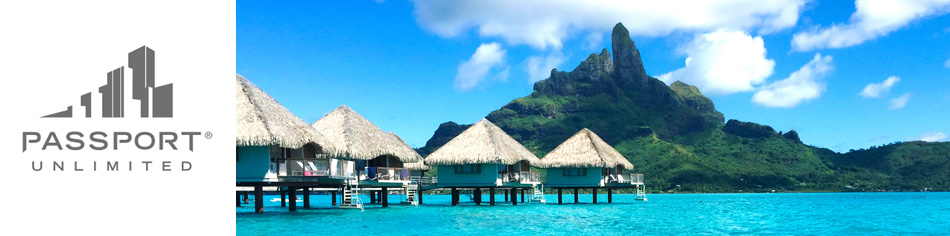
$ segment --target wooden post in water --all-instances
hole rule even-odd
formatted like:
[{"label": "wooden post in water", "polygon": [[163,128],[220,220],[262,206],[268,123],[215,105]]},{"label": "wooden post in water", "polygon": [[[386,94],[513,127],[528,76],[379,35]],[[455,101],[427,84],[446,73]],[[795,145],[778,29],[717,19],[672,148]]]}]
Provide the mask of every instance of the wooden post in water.
[{"label": "wooden post in water", "polygon": [[558,192],[558,204],[562,204],[562,188],[557,188]]},{"label": "wooden post in water", "polygon": [[512,204],[515,205],[517,205],[517,188],[512,188],[511,191],[511,196],[510,196]]},{"label": "wooden post in water", "polygon": [[331,200],[332,200],[331,204],[332,206],[336,206],[337,204],[337,191],[332,191],[331,194]]},{"label": "wooden post in water", "polygon": [[382,207],[388,207],[388,194],[389,196],[388,189],[385,187],[383,187],[382,190],[382,198],[381,196],[382,202]]},{"label": "wooden post in water", "polygon": [[496,188],[492,187],[490,189],[490,205],[495,205],[495,189]]},{"label": "wooden post in water", "polygon": [[521,188],[520,191],[521,198],[521,202],[524,203],[525,201],[525,190],[526,190],[525,188]]},{"label": "wooden post in water", "polygon": [[238,190],[236,193],[236,207],[241,207],[242,203],[241,205],[241,194]]},{"label": "wooden post in water", "polygon": [[451,188],[451,198],[452,206],[456,206],[458,203],[458,193],[456,188]]},{"label": "wooden post in water", "polygon": [[610,188],[606,189],[609,191],[607,191],[608,195],[608,203],[612,203],[612,189]]},{"label": "wooden post in water", "polygon": [[595,205],[597,202],[597,197],[598,189],[596,188],[592,188],[592,199],[594,200],[592,200]]},{"label": "wooden post in water", "polygon": [[578,188],[574,188],[574,203],[578,203],[578,198],[579,200],[578,193]]},{"label": "wooden post in water", "polygon": [[370,204],[375,204],[376,202],[376,192],[374,191],[370,191]]},{"label": "wooden post in water", "polygon": [[305,210],[310,208],[310,189],[309,187],[305,187],[302,189],[303,193],[303,202]]},{"label": "wooden post in water", "polygon": [[263,212],[263,186],[260,184],[254,186],[255,204],[255,213],[259,213]]},{"label": "wooden post in water", "polygon": [[480,188],[475,188],[475,190],[473,192],[474,202],[475,200],[476,205],[480,205],[481,201],[481,192]]},{"label": "wooden post in water", "polygon": [[248,192],[249,191],[243,191],[243,200],[244,202],[248,202],[249,201]]},{"label": "wooden post in water", "polygon": [[280,189],[280,187],[278,187],[279,193],[280,191],[281,199],[281,207],[286,207],[286,193],[285,191]]},{"label": "wooden post in water", "polygon": [[296,211],[296,199],[297,201],[296,189],[295,187],[289,187],[289,211]]},{"label": "wooden post in water", "polygon": [[418,192],[418,204],[421,205],[423,204],[423,193],[424,191],[420,189]]},{"label": "wooden post in water", "polygon": [[508,202],[509,200],[509,190],[505,189],[504,192],[504,202]]}]

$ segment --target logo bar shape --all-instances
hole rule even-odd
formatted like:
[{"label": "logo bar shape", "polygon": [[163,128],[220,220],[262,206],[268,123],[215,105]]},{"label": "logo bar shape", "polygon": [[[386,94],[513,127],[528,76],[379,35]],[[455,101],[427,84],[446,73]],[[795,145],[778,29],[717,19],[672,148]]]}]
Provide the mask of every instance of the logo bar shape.
[{"label": "logo bar shape", "polygon": [[[168,118],[173,117],[173,84],[170,83],[159,87],[155,87],[155,52],[146,46],[142,46],[128,54],[128,66],[132,71],[132,99],[139,100],[141,105],[140,116],[144,118],[151,117],[155,117]],[[107,73],[107,79],[106,84],[100,87],[98,91],[101,95],[102,118],[118,118],[125,117],[125,67],[123,66]],[[84,107],[85,117],[91,117],[92,100],[90,92],[80,96],[80,105]],[[68,118],[73,117],[72,106],[68,106],[66,110],[48,115],[41,118]]]}]

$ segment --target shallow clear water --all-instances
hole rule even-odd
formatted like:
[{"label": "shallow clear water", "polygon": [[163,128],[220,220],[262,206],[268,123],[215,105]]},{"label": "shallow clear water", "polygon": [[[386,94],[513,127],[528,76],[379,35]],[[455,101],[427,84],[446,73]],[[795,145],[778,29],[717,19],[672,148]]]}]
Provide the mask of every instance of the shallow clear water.
[{"label": "shallow clear water", "polygon": [[[367,205],[366,211],[332,208],[329,195],[311,195],[312,210],[299,207],[297,212],[291,212],[271,200],[280,196],[265,195],[265,213],[253,213],[253,203],[236,208],[237,235],[392,234],[405,235],[462,234],[545,234],[558,235],[634,233],[648,235],[693,234],[746,234],[847,235],[945,235],[950,233],[950,193],[798,193],[774,194],[648,194],[649,202],[634,201],[634,195],[616,194],[611,204],[606,203],[606,193],[600,193],[597,204],[591,204],[591,195],[580,195],[580,204],[573,204],[573,194],[564,194],[564,205],[557,205],[557,195],[546,195],[547,204],[520,204],[500,203],[495,206],[476,206],[465,196],[461,196],[463,203],[458,206],[450,206],[450,195],[427,195],[423,198],[425,205],[416,207],[397,205],[404,198],[399,195],[390,195],[390,207],[382,208],[377,205]],[[363,202],[369,202],[368,196],[362,195]],[[497,195],[496,200],[503,200],[503,195]]]}]

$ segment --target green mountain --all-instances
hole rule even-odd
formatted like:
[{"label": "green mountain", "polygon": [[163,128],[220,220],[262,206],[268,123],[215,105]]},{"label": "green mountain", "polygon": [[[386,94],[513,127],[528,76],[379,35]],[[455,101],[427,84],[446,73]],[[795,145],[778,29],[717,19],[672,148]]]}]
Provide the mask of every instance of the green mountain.
[{"label": "green mountain", "polygon": [[[571,72],[552,70],[550,77],[535,83],[533,92],[528,96],[516,99],[486,117],[540,157],[583,128],[590,129],[615,148],[636,166],[635,172],[644,173],[649,189],[656,191],[715,192],[760,191],[864,191],[921,189],[950,190],[950,167],[950,143],[908,142],[841,154],[803,144],[796,131],[777,132],[770,126],[734,120],[724,121],[724,115],[715,109],[715,104],[695,87],[678,81],[669,86],[646,73],[638,50],[623,25],[618,23],[613,29],[612,40],[613,57],[605,48],[600,54],[592,53]],[[442,124],[425,146],[417,150],[423,155],[430,153],[463,131],[468,126],[448,122]]]}]

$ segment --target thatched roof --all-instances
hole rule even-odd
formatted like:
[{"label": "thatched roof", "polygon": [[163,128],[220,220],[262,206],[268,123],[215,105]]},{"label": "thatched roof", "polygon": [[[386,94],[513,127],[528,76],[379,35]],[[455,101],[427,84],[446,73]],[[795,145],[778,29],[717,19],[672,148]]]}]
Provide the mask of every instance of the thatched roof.
[{"label": "thatched roof", "polygon": [[406,152],[406,155],[413,155],[418,158],[418,161],[414,162],[403,163],[405,168],[412,170],[429,170],[430,166],[425,165],[422,157],[418,153],[402,140],[399,136],[391,131],[387,133],[399,143],[405,147],[400,151]]},{"label": "thatched roof", "polygon": [[404,163],[416,162],[422,160],[421,156],[398,138],[394,138],[360,115],[345,105],[342,105],[314,123],[311,126],[319,131],[327,137],[329,141],[337,147],[338,155],[345,159],[362,160],[370,160],[380,156],[387,155],[394,156]]},{"label": "thatched roof", "polygon": [[269,146],[273,145],[285,148],[300,148],[308,143],[316,143],[325,153],[331,153],[336,150],[321,133],[311,127],[258,87],[240,75],[236,75],[236,146]]},{"label": "thatched roof", "polygon": [[587,168],[596,167],[611,168],[619,165],[628,170],[633,169],[633,165],[617,151],[611,146],[602,140],[597,134],[586,128],[584,128],[568,139],[546,155],[540,162],[540,166],[544,168]]},{"label": "thatched roof", "polygon": [[511,165],[523,160],[527,161],[532,165],[536,165],[539,159],[525,147],[511,137],[501,129],[486,119],[483,119],[467,129],[434,152],[429,155],[425,160],[425,164],[430,165],[449,165],[472,164],[500,164]]}]

